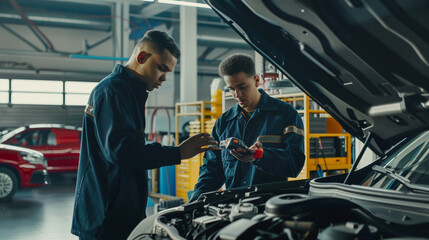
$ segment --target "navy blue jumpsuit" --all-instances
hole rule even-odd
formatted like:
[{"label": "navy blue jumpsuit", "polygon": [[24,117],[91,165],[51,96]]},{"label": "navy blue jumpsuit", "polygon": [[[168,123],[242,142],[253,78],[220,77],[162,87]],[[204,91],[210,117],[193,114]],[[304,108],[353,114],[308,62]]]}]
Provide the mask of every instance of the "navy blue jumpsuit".
[{"label": "navy blue jumpsuit", "polygon": [[148,183],[146,170],[180,163],[180,152],[178,147],[163,146],[157,143],[148,144],[145,140],[145,105],[148,95],[146,84],[139,79],[123,66],[117,65],[112,73],[102,80],[92,91],[84,115],[80,158],[77,179],[74,210],[72,226],[72,233],[83,239],[125,239],[139,222],[146,217],[145,212],[148,194]]},{"label": "navy blue jumpsuit", "polygon": [[258,184],[281,181],[285,181],[290,177],[296,177],[302,169],[305,161],[303,123],[298,113],[289,103],[270,97],[260,88],[261,98],[259,105],[248,120],[246,116],[243,112],[244,110],[237,104],[229,110],[224,113],[216,122],[211,134],[215,140],[219,142],[230,137],[235,137],[244,141],[247,146],[251,146],[257,141],[262,143],[264,152],[262,159],[254,163],[247,163],[237,160],[234,156],[230,154],[230,150],[210,150],[206,152],[203,158],[203,164],[200,168],[199,179],[194,191],[191,197],[190,201],[196,200],[202,193],[219,190],[224,183],[227,189]]}]

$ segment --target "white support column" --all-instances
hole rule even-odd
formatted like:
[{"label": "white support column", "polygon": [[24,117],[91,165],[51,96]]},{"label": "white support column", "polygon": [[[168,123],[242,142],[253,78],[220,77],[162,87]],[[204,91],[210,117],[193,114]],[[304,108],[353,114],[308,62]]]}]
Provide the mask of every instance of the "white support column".
[{"label": "white support column", "polygon": [[[120,20],[122,23],[122,57],[124,58],[128,58],[131,54],[132,50],[129,49],[130,38],[129,38],[131,31],[130,27],[129,14],[129,4],[128,2],[124,2],[123,4],[122,2],[122,16]],[[122,61],[123,65],[124,64],[128,61]]]},{"label": "white support column", "polygon": [[[116,17],[112,17],[113,35],[113,56],[116,57],[121,57],[122,55],[122,28],[120,18]],[[121,3],[119,2],[114,4],[112,11],[112,16],[121,16]],[[115,61],[114,65],[115,64],[121,64],[121,61]]]},{"label": "white support column", "polygon": [[[130,53],[129,46],[129,36],[130,32],[129,23],[129,2],[116,2],[112,11],[114,17],[112,18],[113,32],[113,40],[114,44],[113,53],[114,56],[120,58],[125,58],[129,57]],[[117,64],[125,64],[127,61],[119,60],[114,63]]]},{"label": "white support column", "polygon": [[263,74],[263,56],[259,54],[259,53],[255,51],[255,58],[254,63],[255,61],[255,66],[256,74]]},{"label": "white support column", "polygon": [[181,50],[180,65],[180,102],[189,102],[197,100],[197,92],[198,88],[197,79],[197,22],[197,11],[195,7],[180,6],[180,46]]}]

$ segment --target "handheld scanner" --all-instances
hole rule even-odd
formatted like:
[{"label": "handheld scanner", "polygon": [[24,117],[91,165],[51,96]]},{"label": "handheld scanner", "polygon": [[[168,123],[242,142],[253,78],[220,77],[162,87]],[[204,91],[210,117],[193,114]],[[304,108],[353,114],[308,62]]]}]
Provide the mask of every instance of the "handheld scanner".
[{"label": "handheld scanner", "polygon": [[230,149],[230,150],[239,148],[246,149],[247,147],[244,143],[243,141],[239,140],[240,139],[233,137],[231,137],[219,142],[219,148],[224,149]]},{"label": "handheld scanner", "polygon": [[[234,137],[231,137],[219,142],[219,148],[222,149],[229,149],[231,150],[239,148],[246,150],[248,148],[244,142],[239,139]],[[255,153],[253,155],[254,159],[258,159],[262,158],[263,153],[263,149],[261,148],[257,148]],[[243,154],[253,154],[249,151],[247,151],[247,152]]]}]

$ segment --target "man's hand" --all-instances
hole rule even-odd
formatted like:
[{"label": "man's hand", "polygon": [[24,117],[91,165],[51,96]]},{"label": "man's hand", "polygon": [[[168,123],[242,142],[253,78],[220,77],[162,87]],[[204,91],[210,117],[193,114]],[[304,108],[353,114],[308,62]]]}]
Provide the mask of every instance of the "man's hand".
[{"label": "man's hand", "polygon": [[239,148],[231,150],[230,152],[234,157],[243,162],[252,162],[254,159],[254,153],[255,153],[257,148],[261,148],[262,146],[263,145],[259,142],[255,142],[253,145],[245,149]]},{"label": "man's hand", "polygon": [[218,145],[218,142],[213,139],[209,134],[205,133],[201,133],[190,137],[184,141],[179,145],[181,155],[181,159],[187,159],[192,157],[198,154],[214,148]]}]

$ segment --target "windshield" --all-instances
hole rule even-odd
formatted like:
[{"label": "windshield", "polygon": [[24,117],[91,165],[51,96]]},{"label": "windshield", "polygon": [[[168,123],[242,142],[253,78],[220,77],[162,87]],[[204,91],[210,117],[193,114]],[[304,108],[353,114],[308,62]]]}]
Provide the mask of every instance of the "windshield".
[{"label": "windshield", "polygon": [[[425,185],[429,185],[429,131],[425,131],[405,145],[385,160],[380,165],[385,168],[391,170],[398,175],[403,177],[412,184]],[[391,176],[384,174],[379,171],[373,171],[371,175],[366,180],[364,185],[370,186],[376,188],[388,189],[398,191],[408,192],[411,190],[396,179]]]},{"label": "windshield", "polygon": [[4,135],[0,136],[0,143],[2,143],[12,137],[18,133],[19,133],[25,130],[27,128],[23,127],[18,127],[20,128],[17,128],[9,132]]}]

